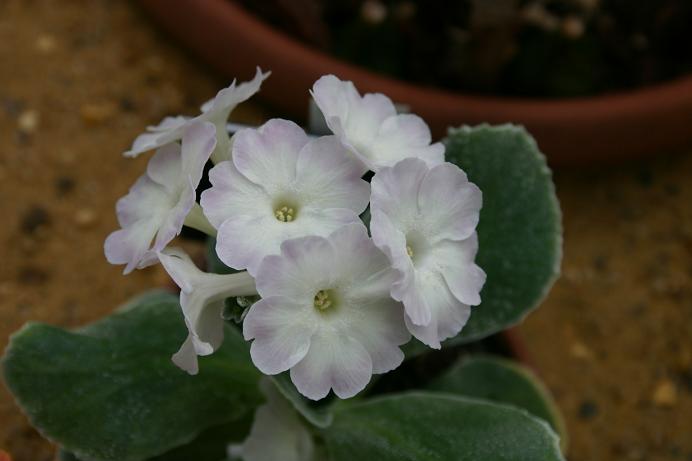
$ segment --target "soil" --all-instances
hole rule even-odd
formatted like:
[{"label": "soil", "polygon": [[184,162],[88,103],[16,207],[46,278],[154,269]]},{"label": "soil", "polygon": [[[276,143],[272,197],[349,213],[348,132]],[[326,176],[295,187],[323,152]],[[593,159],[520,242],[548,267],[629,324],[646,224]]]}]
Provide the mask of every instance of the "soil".
[{"label": "soil", "polygon": [[466,93],[534,97],[576,97],[649,85],[692,72],[692,42],[689,38],[689,23],[692,19],[692,4],[687,0],[483,0],[303,0],[234,0],[269,23],[307,44],[374,71],[421,84],[459,90]]},{"label": "soil", "polygon": [[[199,104],[227,83],[194,60],[157,30],[131,2],[75,0],[58,4],[49,0],[5,0],[0,3],[0,210],[4,225],[0,230],[0,348],[4,348],[9,335],[30,320],[70,327],[97,320],[138,292],[165,284],[168,279],[158,266],[126,276],[104,260],[102,246],[105,236],[116,227],[114,205],[142,171],[147,158],[128,160],[119,155],[143,128],[169,114],[194,114]],[[538,368],[565,414],[571,437],[569,460],[692,460],[692,341],[692,156],[670,156],[617,169],[557,173],[556,181],[565,216],[565,247],[564,274],[543,306],[519,328]],[[16,461],[48,461],[54,458],[54,448],[28,425],[4,387],[0,385],[0,449],[10,452]],[[273,112],[254,102],[234,113],[238,121],[257,123]],[[197,243],[186,244],[191,251],[203,251]]]}]

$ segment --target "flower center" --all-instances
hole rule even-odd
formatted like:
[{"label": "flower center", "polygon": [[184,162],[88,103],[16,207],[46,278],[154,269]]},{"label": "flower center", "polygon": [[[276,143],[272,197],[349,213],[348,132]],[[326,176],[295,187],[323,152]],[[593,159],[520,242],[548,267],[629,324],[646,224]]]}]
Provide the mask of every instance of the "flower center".
[{"label": "flower center", "polygon": [[405,249],[407,254],[415,267],[420,268],[424,266],[428,256],[430,248],[424,235],[419,232],[414,230],[406,234],[406,245]]},{"label": "flower center", "polygon": [[283,205],[276,208],[274,215],[277,220],[283,222],[291,222],[296,218],[296,213],[293,207],[287,205]]},{"label": "flower center", "polygon": [[328,309],[333,306],[333,301],[330,296],[330,293],[326,290],[319,290],[316,294],[314,298],[314,307],[319,311],[324,311]]},{"label": "flower center", "polygon": [[412,247],[409,245],[406,246],[406,251],[409,257],[412,258],[413,258],[414,254]]}]

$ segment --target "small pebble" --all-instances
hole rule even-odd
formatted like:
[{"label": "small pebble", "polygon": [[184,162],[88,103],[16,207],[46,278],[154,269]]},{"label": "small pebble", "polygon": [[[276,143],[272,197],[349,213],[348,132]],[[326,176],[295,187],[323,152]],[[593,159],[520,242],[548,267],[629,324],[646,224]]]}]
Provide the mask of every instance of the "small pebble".
[{"label": "small pebble", "polygon": [[97,219],[96,213],[91,209],[85,208],[77,211],[74,218],[75,223],[78,227],[83,228],[88,228],[95,224]]},{"label": "small pebble", "polygon": [[47,34],[43,34],[38,36],[35,42],[35,46],[37,50],[44,54],[48,54],[54,51],[56,47],[56,41],[54,37]]},{"label": "small pebble", "polygon": [[583,360],[589,360],[593,358],[593,354],[591,350],[587,346],[582,343],[577,341],[573,343],[570,347],[570,354],[575,358]]},{"label": "small pebble", "polygon": [[20,131],[26,134],[30,134],[36,131],[39,125],[39,114],[34,110],[25,110],[19,115],[18,122],[18,126]]},{"label": "small pebble", "polygon": [[677,402],[677,389],[674,383],[668,379],[664,379],[657,384],[653,393],[652,400],[657,406],[666,407],[673,407]]},{"label": "small pebble", "polygon": [[116,114],[116,106],[110,102],[103,102],[99,103],[89,103],[85,104],[80,107],[80,114],[84,123],[91,126],[99,125],[111,119]]},{"label": "small pebble", "polygon": [[364,21],[369,24],[376,25],[382,23],[385,19],[387,15],[387,8],[382,2],[375,0],[367,0],[362,4],[361,11],[361,16]]},{"label": "small pebble", "polygon": [[582,19],[576,16],[568,16],[563,20],[562,25],[562,31],[563,35],[570,39],[575,40],[582,37],[586,28]]}]

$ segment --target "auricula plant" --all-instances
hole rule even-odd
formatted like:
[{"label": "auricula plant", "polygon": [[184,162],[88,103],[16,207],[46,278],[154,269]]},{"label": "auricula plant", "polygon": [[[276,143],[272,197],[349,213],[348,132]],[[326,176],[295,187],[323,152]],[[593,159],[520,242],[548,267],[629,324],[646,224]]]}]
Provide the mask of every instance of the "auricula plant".
[{"label": "auricula plant", "polygon": [[[360,94],[353,83],[328,74],[316,81],[310,93],[332,134],[316,136],[290,120],[272,119],[257,127],[227,130],[231,110],[257,92],[269,74],[258,69],[253,80],[224,88],[194,117],[170,116],[137,138],[124,156],[151,155],[146,170],[115,207],[120,227],[105,239],[106,260],[124,267],[125,274],[160,262],[180,290],[178,296],[163,291],[143,295],[100,322],[72,332],[32,323],[14,335],[3,362],[6,383],[37,428],[61,447],[61,457],[85,461],[198,460],[293,461],[390,460],[560,460],[565,438],[561,420],[543,386],[521,365],[492,356],[505,336],[495,334],[521,320],[544,297],[558,273],[561,254],[560,214],[548,168],[533,139],[521,128],[510,125],[451,128],[447,139],[433,143],[429,127],[415,114],[398,114],[390,98],[380,93]],[[201,267],[174,242],[185,225],[208,234],[208,259]],[[201,191],[205,170],[211,186]]]}]

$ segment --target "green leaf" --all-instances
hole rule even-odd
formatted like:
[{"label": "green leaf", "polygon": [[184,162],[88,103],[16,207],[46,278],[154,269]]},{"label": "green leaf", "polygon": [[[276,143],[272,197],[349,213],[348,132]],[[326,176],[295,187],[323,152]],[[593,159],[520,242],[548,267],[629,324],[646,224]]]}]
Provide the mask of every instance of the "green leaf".
[{"label": "green leaf", "polygon": [[478,227],[479,251],[476,261],[487,273],[487,281],[481,293],[482,304],[472,309],[470,320],[459,336],[446,343],[457,343],[477,340],[518,323],[544,299],[558,275],[562,251],[561,213],[550,171],[533,138],[521,127],[510,125],[495,126],[481,125],[450,130],[446,143],[447,160],[458,165],[483,192],[483,206]]},{"label": "green leaf", "polygon": [[497,357],[485,356],[472,356],[460,360],[443,374],[429,384],[428,388],[432,390],[457,394],[508,404],[521,408],[549,423],[553,429],[560,437],[560,441],[564,453],[567,442],[567,437],[564,421],[548,390],[540,380],[528,369],[513,361]]},{"label": "green leaf", "polygon": [[235,328],[226,327],[224,345],[211,356],[201,358],[199,375],[190,376],[172,364],[170,357],[179,347],[187,335],[177,297],[172,294],[157,292],[139,297],[106,319],[72,332],[42,324],[29,324],[13,335],[3,360],[3,371],[7,385],[34,425],[47,437],[82,459],[132,461],[147,459],[189,442],[209,427],[246,418],[262,400],[257,385],[260,375],[251,363],[247,345]]},{"label": "green leaf", "polygon": [[291,403],[295,410],[305,418],[308,422],[317,427],[322,428],[328,427],[331,423],[333,418],[330,408],[327,404],[323,403],[321,406],[317,406],[301,395],[297,390],[290,379],[289,373],[285,372],[271,377],[281,394]]},{"label": "green leaf", "polygon": [[[191,442],[163,454],[150,459],[150,461],[221,461],[227,459],[227,447],[229,443],[241,443],[247,436],[249,432],[251,424],[251,418],[245,418],[242,420],[236,421],[208,429],[203,432]],[[80,461],[76,456],[60,448],[58,459],[61,461]]]},{"label": "green leaf", "polygon": [[252,421],[252,413],[245,418],[222,425],[211,428],[205,431],[188,444],[175,448],[168,452],[151,459],[151,461],[221,461],[227,459],[227,448],[229,443],[242,443],[249,433]]},{"label": "green leaf", "polygon": [[546,423],[518,409],[485,401],[445,394],[419,392],[387,396],[357,404],[339,406],[336,410],[333,424],[322,432],[333,461],[371,460],[384,461],[489,461],[493,460],[514,461],[549,461],[562,460],[557,437]]}]

